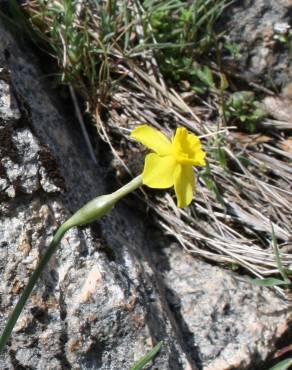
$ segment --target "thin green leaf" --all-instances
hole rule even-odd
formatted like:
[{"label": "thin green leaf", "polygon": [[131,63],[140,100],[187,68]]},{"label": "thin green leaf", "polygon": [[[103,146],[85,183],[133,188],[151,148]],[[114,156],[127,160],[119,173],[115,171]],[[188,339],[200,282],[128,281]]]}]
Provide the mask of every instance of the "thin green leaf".
[{"label": "thin green leaf", "polygon": [[286,359],[280,362],[268,370],[288,370],[292,364],[292,358],[287,358],[289,359]]},{"label": "thin green leaf", "polygon": [[287,283],[290,283],[290,280],[281,261],[280,254],[277,242],[276,236],[274,230],[273,224],[271,224],[272,230],[272,240],[273,246],[275,253],[277,266],[279,271],[283,278]]},{"label": "thin green leaf", "polygon": [[197,75],[200,80],[204,83],[211,88],[213,88],[215,87],[215,83],[214,82],[212,73],[210,69],[206,66],[205,65],[202,69],[198,69],[197,71]]},{"label": "thin green leaf", "polygon": [[183,5],[181,1],[173,0],[168,1],[162,4],[160,0],[158,1],[147,1],[143,4],[147,11],[152,13],[155,12],[163,12],[177,9]]},{"label": "thin green leaf", "polygon": [[289,282],[280,279],[274,278],[268,278],[266,279],[255,279],[251,280],[252,284],[253,284],[261,286],[267,286],[269,287],[283,285],[288,285],[290,284],[290,279]]},{"label": "thin green leaf", "polygon": [[128,27],[130,22],[129,19],[129,12],[126,1],[124,0],[123,5],[123,12],[124,22],[126,30],[124,40],[124,50],[127,50],[129,45],[130,38],[130,34],[131,30]]},{"label": "thin green leaf", "polygon": [[163,342],[161,340],[156,346],[149,351],[139,360],[129,369],[132,370],[142,370],[144,366],[156,356],[160,350],[162,346]]},{"label": "thin green leaf", "polygon": [[221,194],[218,188],[216,183],[213,179],[211,174],[211,170],[208,162],[203,172],[201,174],[200,172],[200,177],[209,190],[213,192],[218,202],[220,202],[223,207],[227,207],[226,206],[224,199]]}]

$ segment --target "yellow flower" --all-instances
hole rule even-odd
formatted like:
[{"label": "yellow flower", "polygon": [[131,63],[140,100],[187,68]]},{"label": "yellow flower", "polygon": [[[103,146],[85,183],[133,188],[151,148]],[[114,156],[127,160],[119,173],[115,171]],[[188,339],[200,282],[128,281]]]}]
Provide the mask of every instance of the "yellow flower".
[{"label": "yellow flower", "polygon": [[162,189],[174,186],[177,199],[177,203],[178,207],[185,207],[191,203],[193,196],[193,190],[195,182],[194,174],[192,166],[205,166],[205,152],[202,150],[199,138],[195,135],[190,133],[184,128],[178,128],[174,137],[171,141],[159,131],[147,125],[143,125],[134,129],[130,135],[155,153],[151,153],[146,156],[144,168],[142,175],[143,183],[149,187]]}]

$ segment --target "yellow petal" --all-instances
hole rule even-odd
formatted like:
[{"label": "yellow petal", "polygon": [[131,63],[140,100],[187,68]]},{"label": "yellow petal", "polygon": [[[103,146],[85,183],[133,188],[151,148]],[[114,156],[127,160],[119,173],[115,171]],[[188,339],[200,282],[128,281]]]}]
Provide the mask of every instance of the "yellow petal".
[{"label": "yellow petal", "polygon": [[152,188],[156,188],[161,189],[168,188],[174,185],[174,171],[176,166],[176,162],[173,156],[167,156],[161,157],[155,153],[151,153],[146,156],[144,169],[142,174],[143,184],[144,184]]},{"label": "yellow petal", "polygon": [[137,127],[132,131],[131,136],[140,142],[145,146],[160,155],[166,155],[170,154],[171,150],[171,144],[170,142],[165,135],[164,135],[159,131],[147,125],[142,125]]},{"label": "yellow petal", "polygon": [[188,133],[187,129],[183,127],[179,127],[181,128],[177,128],[176,131],[175,135],[173,139],[173,143],[176,145],[180,146],[182,142],[186,140]]},{"label": "yellow petal", "polygon": [[194,179],[194,173],[191,165],[182,165],[178,164],[176,168],[174,174],[174,183],[175,191],[177,199],[177,205],[182,208],[188,206],[191,202],[193,197]]}]

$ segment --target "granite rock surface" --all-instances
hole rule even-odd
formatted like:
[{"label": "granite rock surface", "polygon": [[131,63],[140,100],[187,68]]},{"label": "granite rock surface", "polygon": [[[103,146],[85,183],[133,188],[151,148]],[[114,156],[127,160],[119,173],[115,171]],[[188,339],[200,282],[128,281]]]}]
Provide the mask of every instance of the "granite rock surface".
[{"label": "granite rock surface", "polygon": [[226,12],[225,20],[219,24],[223,31],[227,29],[225,42],[233,44],[238,48],[239,54],[237,60],[235,61],[226,55],[223,62],[233,70],[244,80],[257,82],[266,87],[280,90],[292,82],[292,59],[291,55],[292,35],[292,0],[241,0],[233,2]]}]

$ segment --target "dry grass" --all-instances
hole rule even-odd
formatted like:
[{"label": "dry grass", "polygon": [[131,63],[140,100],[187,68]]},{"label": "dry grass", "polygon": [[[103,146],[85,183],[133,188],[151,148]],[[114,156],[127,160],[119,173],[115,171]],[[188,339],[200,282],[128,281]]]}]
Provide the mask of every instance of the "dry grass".
[{"label": "dry grass", "polygon": [[[183,93],[167,83],[164,79],[153,51],[158,42],[152,37],[152,48],[144,46],[149,43],[142,20],[145,15],[142,3],[138,0],[127,2],[127,11],[117,19],[115,37],[105,41],[102,35],[101,25],[103,21],[98,12],[91,13],[93,8],[85,1],[80,1],[74,13],[74,23],[70,25],[76,34],[86,33],[88,49],[84,48],[84,55],[78,56],[78,61],[84,64],[84,70],[76,70],[76,62],[70,53],[70,41],[66,35],[66,24],[57,30],[54,17],[46,10],[41,18],[40,1],[27,1],[26,7],[33,25],[47,42],[57,42],[51,35],[59,32],[59,47],[56,55],[63,74],[63,80],[71,84],[87,103],[100,136],[109,144],[113,154],[129,173],[127,152],[139,153],[139,146],[128,137],[133,128],[142,123],[148,123],[170,136],[177,126],[184,126],[202,137],[202,142],[208,154],[208,169],[199,172],[195,200],[188,209],[177,209],[171,190],[144,199],[152,210],[157,224],[169,235],[175,238],[188,253],[230,266],[241,266],[257,277],[265,277],[277,274],[278,270],[272,246],[272,223],[277,239],[283,264],[287,269],[292,267],[291,247],[292,171],[289,163],[292,154],[282,148],[286,135],[286,130],[292,123],[269,118],[264,121],[258,134],[251,135],[241,132],[235,127],[224,126],[224,120],[217,114],[221,107],[219,91],[211,92],[207,101],[201,99],[200,105],[195,92],[189,91]],[[54,6],[63,8],[62,1],[54,0]],[[105,9],[111,2],[100,2]],[[94,74],[88,74],[93,68]],[[226,90],[223,95],[229,96]]]}]

